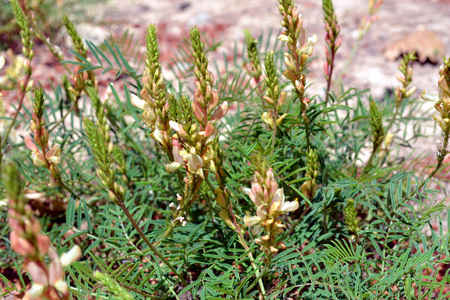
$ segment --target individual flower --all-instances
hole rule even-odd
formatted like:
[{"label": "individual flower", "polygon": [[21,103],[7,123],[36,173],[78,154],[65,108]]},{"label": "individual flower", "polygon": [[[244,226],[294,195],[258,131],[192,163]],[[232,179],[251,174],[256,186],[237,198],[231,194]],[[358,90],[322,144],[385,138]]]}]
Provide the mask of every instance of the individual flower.
[{"label": "individual flower", "polygon": [[318,40],[317,36],[315,33],[313,36],[308,38],[307,42],[301,46],[301,47],[298,51],[299,54],[304,54],[308,56],[311,56],[313,53],[313,47],[317,44]]},{"label": "individual flower", "polygon": [[252,231],[256,234],[263,231],[267,233],[260,239],[254,241],[261,246],[260,249],[269,253],[277,252],[281,248],[281,244],[276,242],[276,236],[283,231],[284,225],[279,217],[284,214],[297,210],[299,206],[297,199],[293,201],[285,201],[284,189],[279,187],[274,177],[273,171],[270,167],[265,173],[260,173],[256,170],[251,189],[248,195],[251,200],[256,207],[256,216],[245,215],[244,222],[247,227],[255,226]]},{"label": "individual flower", "polygon": [[73,246],[68,252],[62,254],[60,258],[60,260],[62,267],[65,267],[70,265],[74,262],[78,260],[81,255],[81,250],[79,246],[77,245]]},{"label": "individual flower", "polygon": [[[279,188],[271,198],[270,203],[261,203],[260,198],[251,192],[250,192],[249,196],[254,204],[258,206],[257,212],[257,216],[246,216],[244,220],[247,227],[250,227],[259,223],[260,223],[264,226],[266,224],[273,224],[280,215],[295,211],[299,208],[299,204],[297,200],[289,202],[285,200],[283,189]],[[265,188],[263,195],[270,197],[267,192],[267,189]],[[254,186],[258,189],[257,185]]]}]

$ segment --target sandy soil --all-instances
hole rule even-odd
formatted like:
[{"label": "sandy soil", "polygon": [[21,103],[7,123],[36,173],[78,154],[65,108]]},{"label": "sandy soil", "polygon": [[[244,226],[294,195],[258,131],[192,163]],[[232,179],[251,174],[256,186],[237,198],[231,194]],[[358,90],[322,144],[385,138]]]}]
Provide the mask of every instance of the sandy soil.
[{"label": "sandy soil", "polygon": [[[134,33],[140,53],[145,53],[145,35],[148,24],[157,23],[163,67],[170,63],[176,48],[182,40],[188,36],[190,27],[196,25],[211,40],[222,41],[222,45],[215,52],[208,54],[215,59],[223,60],[223,53],[231,54],[236,40],[239,45],[244,39],[244,28],[256,36],[271,29],[278,31],[280,27],[276,0],[265,1],[249,0],[166,0],[162,1],[138,0],[110,0],[105,3],[89,7],[89,23],[84,19],[75,20],[77,28],[83,37],[99,44],[111,35],[117,37],[127,30]],[[399,61],[388,60],[383,53],[386,48],[394,42],[409,34],[422,30],[434,32],[446,48],[446,56],[450,55],[450,35],[447,30],[450,26],[450,0],[393,0],[384,2],[377,14],[378,18],[367,33],[343,77],[343,87],[370,88],[374,99],[381,99],[387,90],[398,86],[398,82],[395,78]],[[297,2],[300,11],[303,15],[304,25],[309,35],[318,34],[319,41],[314,50],[317,57],[310,66],[309,82],[313,83],[308,92],[312,94],[324,95],[325,81],[322,69],[324,58],[324,27],[321,0],[303,0]],[[335,9],[341,29],[342,46],[337,53],[335,75],[334,79],[340,74],[355,42],[363,16],[368,13],[368,0],[334,0]],[[60,75],[64,70],[49,53],[43,45],[37,45],[32,65],[33,69],[33,80],[40,83],[46,90],[60,81]],[[436,92],[439,64],[415,63],[413,85],[417,86],[416,97],[423,91]],[[433,155],[434,151],[434,138],[421,140],[414,146],[418,152],[426,151]],[[101,76],[100,92],[105,90],[108,82],[114,81],[113,73]],[[14,92],[4,91],[3,95],[7,102],[15,99]],[[66,37],[66,45],[61,47],[69,59],[71,55],[66,51],[70,45]],[[426,44],[418,42],[415,46],[419,52]],[[432,104],[426,104],[425,109],[432,110]],[[13,107],[9,106],[8,113],[13,113]],[[432,128],[434,123],[430,120],[428,128]],[[429,130],[428,134],[433,134],[433,130]],[[435,133],[437,139],[440,133]]]},{"label": "sandy soil", "polygon": [[[130,1],[111,0],[104,12],[107,23],[112,23],[111,28],[126,26],[137,29],[144,29],[150,23],[156,23],[160,28],[160,35],[169,40],[178,40],[181,36],[185,36],[191,26],[196,25],[206,28],[211,38],[224,40],[223,48],[217,51],[229,49],[235,40],[240,41],[244,39],[243,29],[247,29],[257,36],[262,31],[268,32],[270,28],[279,28],[279,17],[275,1],[239,0],[198,0],[194,1],[182,0],[151,1],[139,0]],[[447,30],[450,26],[450,1],[410,0],[393,0],[384,2],[378,14],[379,18],[374,24],[364,39],[345,77],[344,84],[348,86],[357,86],[363,88],[371,87],[375,97],[381,97],[386,89],[394,87],[398,62],[386,60],[382,52],[389,44],[402,37],[418,30],[434,31],[450,51],[450,35]],[[337,62],[337,71],[341,70],[355,42],[362,17],[368,12],[368,0],[335,0],[335,8],[341,28],[342,46],[338,53]],[[304,26],[311,35],[316,33],[319,37],[319,42],[314,51],[318,58],[311,66],[310,80],[315,83],[313,90],[318,91],[323,89],[322,63],[324,58],[324,43],[323,16],[320,1],[305,0],[297,2],[304,19]],[[415,83],[419,91],[435,89],[437,78],[438,65],[424,64],[415,64]],[[171,51],[170,46],[162,44],[162,52]]]},{"label": "sandy soil", "polygon": [[[151,1],[139,0],[111,0],[103,12],[105,17],[103,23],[108,25],[113,30],[120,30],[124,27],[131,28],[143,35],[148,24],[153,23],[158,24],[161,43],[161,55],[163,59],[170,56],[180,39],[187,36],[190,27],[194,25],[201,27],[209,38],[223,41],[222,45],[216,52],[231,52],[235,41],[242,42],[244,38],[243,30],[248,29],[255,36],[273,29],[278,30],[280,18],[276,7],[277,1],[237,0],[198,0],[194,1],[184,0]],[[383,54],[384,50],[395,41],[409,34],[422,30],[433,31],[446,47],[447,57],[450,50],[450,35],[447,30],[450,26],[450,1],[414,0],[393,0],[383,3],[378,13],[378,17],[364,38],[351,64],[344,75],[343,80],[344,87],[370,88],[374,99],[381,99],[387,89],[392,89],[398,85],[395,75],[399,73],[397,69],[399,61],[388,60]],[[368,0],[334,0],[335,8],[341,28],[342,45],[337,54],[336,75],[341,72],[355,42],[363,16],[368,13]],[[310,66],[309,81],[314,83],[308,92],[323,94],[325,83],[322,70],[324,58],[324,35],[323,14],[320,1],[304,0],[297,3],[304,20],[304,26],[308,31],[308,35],[317,34],[320,40],[314,51],[318,58]],[[424,90],[436,92],[439,64],[427,63],[423,64],[415,63],[413,84],[417,87],[416,97]],[[419,143],[418,147],[429,147],[429,144]],[[418,52],[423,45],[419,43],[417,47]]]},{"label": "sandy soil", "polygon": [[[240,44],[244,39],[243,29],[247,29],[255,36],[272,29],[279,30],[280,17],[277,8],[277,1],[235,0],[110,0],[89,8],[90,23],[82,19],[78,20],[77,27],[82,36],[99,44],[111,35],[118,37],[128,29],[138,38],[138,46],[141,53],[145,53],[145,35],[148,24],[157,23],[163,67],[169,63],[178,44],[187,37],[191,26],[197,25],[207,38],[223,42],[216,52],[209,55],[223,60],[223,53],[231,54],[236,40]],[[450,52],[450,35],[447,30],[450,26],[450,0],[391,0],[383,3],[378,13],[378,18],[367,33],[343,77],[344,87],[370,88],[374,99],[381,99],[387,90],[398,86],[396,76],[399,61],[388,60],[382,53],[392,43],[408,34],[422,30],[433,31],[445,46],[447,57]],[[323,95],[325,84],[322,68],[324,60],[324,27],[321,0],[303,0],[297,2],[300,11],[303,15],[304,25],[309,35],[318,34],[319,42],[314,51],[317,59],[312,62],[308,79],[312,84],[309,93]],[[357,38],[359,26],[364,15],[368,13],[368,0],[334,0],[335,8],[341,29],[342,46],[337,53],[335,77],[340,74]],[[32,65],[33,69],[33,79],[45,88],[49,88],[60,80],[60,74],[65,71],[54,59],[42,45],[37,45]],[[416,97],[423,91],[436,92],[439,64],[417,63],[414,66],[414,78],[413,85],[417,86]],[[415,146],[419,151],[428,151],[434,154],[434,139],[421,141]],[[107,82],[114,81],[114,76],[102,76],[100,92],[106,89]],[[3,91],[4,99],[14,102],[15,96],[14,92]],[[425,44],[418,42],[416,47],[419,52]],[[427,104],[426,109],[432,109],[432,104]],[[62,47],[64,52],[70,56],[66,48]],[[10,105],[8,114],[14,110]],[[433,125],[431,119],[429,125]],[[70,43],[65,44],[70,47]]]}]

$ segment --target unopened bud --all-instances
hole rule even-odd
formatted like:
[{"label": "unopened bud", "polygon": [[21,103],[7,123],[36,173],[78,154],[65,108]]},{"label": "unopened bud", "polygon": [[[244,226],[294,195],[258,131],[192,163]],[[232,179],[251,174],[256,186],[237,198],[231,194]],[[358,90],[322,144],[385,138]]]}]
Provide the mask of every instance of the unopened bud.
[{"label": "unopened bud", "polygon": [[119,202],[118,201],[118,200],[116,196],[113,191],[109,190],[111,191],[108,191],[108,195],[110,200],[115,203]]},{"label": "unopened bud", "polygon": [[408,97],[412,95],[416,90],[416,89],[415,85],[414,87],[412,87],[406,91],[405,96]]}]

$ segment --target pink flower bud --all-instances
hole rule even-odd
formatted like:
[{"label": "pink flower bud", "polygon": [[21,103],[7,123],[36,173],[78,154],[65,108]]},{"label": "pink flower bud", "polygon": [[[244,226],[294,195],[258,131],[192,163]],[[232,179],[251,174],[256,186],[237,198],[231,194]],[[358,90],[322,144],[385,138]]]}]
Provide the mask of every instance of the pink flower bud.
[{"label": "pink flower bud", "polygon": [[11,247],[13,251],[14,251],[18,254],[26,257],[34,254],[35,250],[32,244],[25,239],[21,237],[20,238],[14,230],[10,234]]},{"label": "pink flower bud", "polygon": [[[11,230],[16,232],[16,234],[21,235],[24,233],[23,227],[21,226],[20,225],[16,218],[16,217],[14,217],[12,212],[16,212],[11,209],[9,211],[9,223]],[[20,218],[20,216],[16,216],[19,218]]]},{"label": "pink flower bud", "polygon": [[147,103],[151,103],[152,101],[146,89],[144,88],[143,88],[140,93],[140,98],[147,102]]},{"label": "pink flower bud", "polygon": [[37,245],[39,253],[42,255],[46,254],[49,248],[51,243],[49,237],[42,234],[38,234],[37,239]]},{"label": "pink flower bud", "polygon": [[327,61],[326,60],[323,64],[323,71],[327,79],[329,76],[329,71],[328,67],[329,65]]},{"label": "pink flower bud", "polygon": [[209,99],[211,96],[212,90],[210,85],[207,81],[205,95],[206,99]]},{"label": "pink flower bud", "polygon": [[325,51],[327,62],[331,62],[332,58],[331,60],[331,55],[328,47],[325,47]]},{"label": "pink flower bud", "polygon": [[199,102],[195,100],[192,103],[193,112],[196,119],[202,122],[204,120],[205,112],[201,107]]},{"label": "pink flower bud", "polygon": [[[33,218],[25,221],[25,231],[30,235],[37,235],[40,233],[41,229],[41,225],[39,221],[37,219]],[[28,205],[25,206],[27,212],[31,212],[31,207]]]},{"label": "pink flower bud", "polygon": [[212,97],[211,101],[208,106],[209,111],[211,111],[218,105],[219,101],[219,96],[217,90],[214,90],[212,93]]},{"label": "pink flower bud", "polygon": [[54,285],[58,280],[62,280],[64,278],[64,274],[61,263],[59,259],[56,259],[50,264],[49,269],[49,281],[51,285]]},{"label": "pink flower bud", "polygon": [[34,121],[31,121],[30,130],[33,132],[37,129],[36,124]]},{"label": "pink flower bud", "polygon": [[262,202],[261,201],[261,195],[263,194],[263,190],[260,184],[256,182],[255,181],[252,185],[251,192],[250,190],[249,196],[251,200],[257,207],[261,206]]},{"label": "pink flower bud", "polygon": [[35,284],[40,284],[44,286],[48,286],[48,278],[47,271],[44,267],[37,263],[33,261],[30,262],[26,264],[26,269],[33,280]]},{"label": "pink flower bud", "polygon": [[226,100],[225,102],[223,102],[221,106],[217,109],[213,116],[212,115],[211,121],[214,122],[220,119],[227,113],[228,109],[228,104]]},{"label": "pink flower bud", "polygon": [[53,163],[54,164],[59,164],[60,160],[61,150],[58,146],[54,145],[53,145],[51,149],[46,153],[46,159]]},{"label": "pink flower bud", "polygon": [[204,98],[200,88],[199,87],[195,90],[194,95],[194,101],[195,101],[201,104],[204,104]]},{"label": "pink flower bud", "polygon": [[173,147],[172,152],[174,157],[174,161],[180,164],[183,164],[184,162],[182,157],[179,152],[182,148],[178,140],[179,139],[173,138],[172,141],[172,145]]},{"label": "pink flower bud", "polygon": [[339,37],[336,39],[335,46],[335,50],[337,50],[342,45],[342,41],[341,37]]},{"label": "pink flower bud", "polygon": [[278,189],[278,185],[274,178],[273,172],[271,168],[267,171],[267,176],[265,184],[268,189],[268,191],[270,196],[273,196]]},{"label": "pink flower bud", "polygon": [[34,152],[38,151],[38,148],[37,147],[33,142],[29,136],[27,136],[24,138],[26,147],[30,150]]},{"label": "pink flower bud", "polygon": [[211,122],[208,122],[204,131],[204,135],[206,139],[207,138],[213,135],[215,131],[214,128],[214,124],[213,126]]}]

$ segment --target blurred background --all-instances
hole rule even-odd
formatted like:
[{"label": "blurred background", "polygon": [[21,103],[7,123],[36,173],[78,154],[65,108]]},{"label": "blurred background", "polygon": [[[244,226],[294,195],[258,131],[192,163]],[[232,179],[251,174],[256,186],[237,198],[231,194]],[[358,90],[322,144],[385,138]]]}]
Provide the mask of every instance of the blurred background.
[{"label": "blurred background", "polygon": [[[277,0],[239,0],[114,0],[92,1],[84,0],[31,0],[27,4],[35,10],[36,22],[41,25],[46,36],[61,48],[67,59],[73,57],[68,51],[71,45],[62,25],[62,15],[67,14],[83,37],[101,47],[105,40],[112,44],[116,43],[130,61],[141,70],[145,52],[145,35],[148,24],[157,23],[162,62],[165,69],[171,64],[176,49],[188,35],[190,26],[198,26],[208,41],[217,46],[210,54],[211,59],[222,61],[232,58],[235,44],[242,45],[245,38],[244,29],[256,36],[270,34],[274,40],[280,29]],[[438,69],[444,55],[450,56],[450,0],[394,0],[382,2],[375,14],[369,11],[370,2],[375,6],[377,1],[365,0],[335,0],[334,4],[341,30],[342,46],[337,53],[335,78],[342,74],[341,83],[346,87],[370,88],[374,98],[381,99],[398,84],[395,78],[401,53],[408,51],[417,51],[420,61],[414,64],[414,84],[417,88],[416,97],[423,91],[437,92]],[[14,99],[14,92],[7,92],[16,86],[14,79],[20,71],[20,37],[7,0],[0,0],[0,54],[5,57],[6,65],[0,72],[0,85],[6,105]],[[317,33],[319,41],[314,50],[316,58],[311,62],[308,80],[313,83],[309,89],[309,94],[323,95],[325,83],[322,67],[324,60],[324,28],[321,1],[315,0],[297,1],[299,11],[303,14],[304,24],[309,36]],[[38,82],[44,87],[58,83],[62,68],[42,42],[36,42],[35,57],[32,62],[34,83]],[[363,22],[372,22],[363,38],[347,68],[345,65],[360,34]],[[107,77],[105,81],[115,80]]]}]

